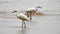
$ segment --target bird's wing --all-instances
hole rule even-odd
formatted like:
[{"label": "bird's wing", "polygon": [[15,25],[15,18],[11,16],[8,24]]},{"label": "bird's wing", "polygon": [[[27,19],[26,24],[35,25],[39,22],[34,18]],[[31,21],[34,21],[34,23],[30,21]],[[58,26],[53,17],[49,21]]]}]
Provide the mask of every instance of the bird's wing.
[{"label": "bird's wing", "polygon": [[19,17],[29,20],[29,18],[25,15],[20,13],[20,14],[17,15],[17,17]]},{"label": "bird's wing", "polygon": [[34,16],[40,16],[45,14],[43,13],[38,11],[34,13],[31,14]]}]

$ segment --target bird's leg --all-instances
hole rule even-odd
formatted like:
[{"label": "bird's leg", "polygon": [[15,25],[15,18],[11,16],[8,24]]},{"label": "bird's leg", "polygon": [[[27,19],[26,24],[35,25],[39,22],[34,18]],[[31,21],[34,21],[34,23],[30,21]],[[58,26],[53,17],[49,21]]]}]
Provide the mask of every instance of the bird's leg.
[{"label": "bird's leg", "polygon": [[29,13],[27,13],[27,17],[29,18]]},{"label": "bird's leg", "polygon": [[32,19],[32,17],[30,13],[30,22]]},{"label": "bird's leg", "polygon": [[26,16],[29,18],[29,15]]},{"label": "bird's leg", "polygon": [[29,13],[28,12],[26,13],[28,18],[29,18]]},{"label": "bird's leg", "polygon": [[24,21],[24,28],[26,28],[26,23]]},{"label": "bird's leg", "polygon": [[24,22],[22,20],[22,27],[23,29],[23,24]]}]

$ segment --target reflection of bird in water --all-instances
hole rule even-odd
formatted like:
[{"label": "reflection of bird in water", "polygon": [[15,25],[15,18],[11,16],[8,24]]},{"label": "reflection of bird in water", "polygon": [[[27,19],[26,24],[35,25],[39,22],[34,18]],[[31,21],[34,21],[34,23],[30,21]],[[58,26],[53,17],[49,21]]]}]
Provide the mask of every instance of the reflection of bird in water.
[{"label": "reflection of bird in water", "polygon": [[15,34],[27,34],[28,33],[28,29],[23,28],[20,30],[21,29],[17,30],[17,33]]},{"label": "reflection of bird in water", "polygon": [[21,20],[22,20],[22,29],[23,27],[26,28],[26,24],[25,21],[29,21],[30,20],[27,16],[22,13],[17,12],[17,10],[13,11],[12,13],[16,14],[17,18]]},{"label": "reflection of bird in water", "polygon": [[29,16],[30,20],[32,19],[32,15],[37,12],[35,11],[38,11],[38,8],[43,8],[39,6],[35,7],[37,8],[29,8],[25,11],[28,18]]},{"label": "reflection of bird in water", "polygon": [[27,30],[27,29],[22,28],[21,32],[22,34],[26,34]]}]

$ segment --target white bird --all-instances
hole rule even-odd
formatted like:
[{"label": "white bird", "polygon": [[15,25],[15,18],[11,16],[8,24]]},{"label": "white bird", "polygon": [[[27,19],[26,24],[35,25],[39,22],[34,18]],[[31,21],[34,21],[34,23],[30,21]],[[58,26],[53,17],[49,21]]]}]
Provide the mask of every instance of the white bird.
[{"label": "white bird", "polygon": [[26,24],[25,21],[29,21],[30,20],[25,14],[17,12],[17,10],[13,11],[12,13],[16,14],[17,18],[21,20],[22,20],[22,29],[23,27],[26,28]]},{"label": "white bird", "polygon": [[38,8],[43,8],[39,6],[38,6],[34,8],[29,8],[25,11],[28,18],[29,16],[31,21],[32,18],[32,14],[36,12],[37,10],[38,12]]}]

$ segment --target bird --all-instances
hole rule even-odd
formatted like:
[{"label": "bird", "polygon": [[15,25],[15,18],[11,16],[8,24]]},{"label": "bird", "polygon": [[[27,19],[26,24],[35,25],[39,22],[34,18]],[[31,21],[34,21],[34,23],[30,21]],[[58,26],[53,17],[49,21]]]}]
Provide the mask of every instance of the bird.
[{"label": "bird", "polygon": [[36,13],[37,10],[38,12],[38,8],[43,8],[39,6],[34,7],[36,8],[30,8],[26,9],[25,14],[28,15],[26,16],[30,18],[31,21],[32,19],[32,14]]},{"label": "bird", "polygon": [[26,28],[26,24],[25,21],[29,21],[30,20],[25,14],[21,13],[16,10],[15,9],[12,13],[16,15],[16,17],[22,21],[22,28]]}]

